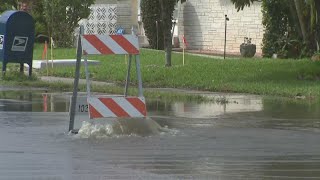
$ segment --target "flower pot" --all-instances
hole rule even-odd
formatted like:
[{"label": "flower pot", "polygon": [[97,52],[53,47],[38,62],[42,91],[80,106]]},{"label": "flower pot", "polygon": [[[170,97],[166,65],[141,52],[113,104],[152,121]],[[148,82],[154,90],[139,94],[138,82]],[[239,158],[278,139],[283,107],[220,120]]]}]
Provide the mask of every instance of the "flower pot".
[{"label": "flower pot", "polygon": [[256,52],[256,45],[254,44],[242,43],[240,46],[240,52],[243,57],[250,57],[250,58],[254,56]]},{"label": "flower pot", "polygon": [[277,59],[278,57],[278,56],[275,52],[272,56],[273,59]]},{"label": "flower pot", "polygon": [[312,61],[320,61],[320,54],[314,54],[311,58]]}]

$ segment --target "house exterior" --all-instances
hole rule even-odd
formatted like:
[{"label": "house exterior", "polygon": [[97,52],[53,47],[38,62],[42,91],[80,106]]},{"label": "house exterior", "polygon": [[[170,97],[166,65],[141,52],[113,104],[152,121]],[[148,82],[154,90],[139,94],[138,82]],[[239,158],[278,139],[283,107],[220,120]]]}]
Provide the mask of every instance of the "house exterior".
[{"label": "house exterior", "polygon": [[236,12],[237,10],[230,0],[186,0],[188,1],[178,6],[178,35],[180,39],[184,35],[189,45],[188,48],[203,51],[211,51],[219,53],[223,53],[225,40],[225,14],[230,19],[227,22],[227,26],[226,51],[229,53],[240,54],[240,44],[244,42],[244,38],[247,37],[252,38],[252,43],[257,45],[257,54],[261,54],[261,46],[264,30],[262,23],[261,3],[255,3],[249,7],[245,7],[243,11]]},{"label": "house exterior", "polygon": [[[185,36],[188,43],[187,49],[202,51],[206,51],[218,53],[223,53],[225,41],[225,14],[229,19],[227,23],[226,49],[228,54],[240,54],[240,46],[244,41],[244,37],[252,38],[252,43],[256,44],[257,48],[257,55],[261,54],[261,46],[264,30],[262,23],[261,3],[257,2],[253,4],[249,7],[245,7],[243,11],[238,12],[230,0],[188,0],[184,3],[178,3],[174,14],[174,18],[177,23],[174,32],[175,39],[179,39],[178,45],[183,46],[182,41],[182,36]],[[141,44],[147,43],[147,39],[145,36],[140,14],[140,0],[96,0],[95,5],[91,6],[94,8],[98,8],[105,7],[103,22],[107,24],[107,31],[104,32],[110,34],[116,33],[115,32],[118,27],[124,28],[126,34],[131,33],[132,26],[140,37]],[[93,23],[97,25],[100,23]]]}]

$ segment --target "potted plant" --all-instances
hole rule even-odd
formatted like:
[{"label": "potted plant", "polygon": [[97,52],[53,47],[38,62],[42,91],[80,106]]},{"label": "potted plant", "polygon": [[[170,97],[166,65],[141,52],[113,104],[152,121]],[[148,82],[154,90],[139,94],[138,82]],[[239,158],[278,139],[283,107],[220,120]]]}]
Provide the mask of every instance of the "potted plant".
[{"label": "potted plant", "polygon": [[250,58],[254,56],[256,52],[256,46],[255,44],[251,44],[251,40],[253,39],[246,37],[244,39],[244,44],[243,42],[240,46],[240,52],[243,57],[250,57]]},{"label": "potted plant", "polygon": [[316,51],[311,58],[312,61],[320,61],[320,51]]}]

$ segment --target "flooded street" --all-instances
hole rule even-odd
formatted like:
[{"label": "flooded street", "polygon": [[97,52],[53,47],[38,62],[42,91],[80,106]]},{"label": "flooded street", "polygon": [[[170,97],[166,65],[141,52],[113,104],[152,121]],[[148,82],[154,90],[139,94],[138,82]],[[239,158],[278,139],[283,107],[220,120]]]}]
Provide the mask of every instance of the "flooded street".
[{"label": "flooded street", "polygon": [[[138,127],[149,134],[130,133],[122,134],[117,131],[115,126],[108,124],[104,124],[100,127],[87,124],[81,128],[82,120],[87,119],[84,115],[77,116],[75,127],[80,128],[79,135],[68,134],[70,93],[57,93],[43,94],[44,90],[0,91],[0,180],[64,180],[75,179],[79,180],[136,179],[215,179],[223,180],[250,179],[320,179],[320,103],[291,100],[287,101],[270,98],[232,94],[223,96],[229,103],[166,102],[159,100],[147,100],[148,122],[142,127],[140,123],[130,122],[125,123],[120,122],[122,128],[127,128],[139,133]],[[147,128],[159,130],[149,132]],[[204,94],[208,96],[217,96],[210,94]]]}]

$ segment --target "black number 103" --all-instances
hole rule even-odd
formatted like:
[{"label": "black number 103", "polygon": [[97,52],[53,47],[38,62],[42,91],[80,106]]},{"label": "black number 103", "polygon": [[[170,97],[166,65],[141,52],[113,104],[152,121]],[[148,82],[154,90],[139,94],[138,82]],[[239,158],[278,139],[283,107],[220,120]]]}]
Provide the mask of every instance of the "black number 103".
[{"label": "black number 103", "polygon": [[78,107],[78,111],[81,112],[88,112],[88,105],[79,105]]}]

